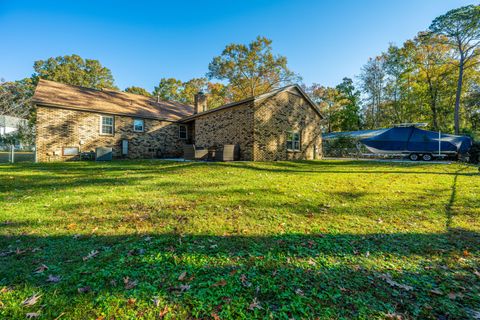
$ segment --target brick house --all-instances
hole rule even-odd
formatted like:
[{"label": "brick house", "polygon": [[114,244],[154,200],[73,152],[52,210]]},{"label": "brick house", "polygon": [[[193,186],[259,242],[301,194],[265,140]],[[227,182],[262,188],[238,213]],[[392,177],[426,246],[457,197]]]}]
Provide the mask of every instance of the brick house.
[{"label": "brick house", "polygon": [[208,147],[236,143],[239,147],[241,160],[262,161],[321,158],[321,123],[322,117],[317,107],[298,85],[292,85],[254,97],[208,110],[205,95],[200,93],[195,96],[195,105],[191,106],[112,90],[97,90],[58,83],[41,79],[38,84],[33,99],[36,110],[36,142],[37,162],[75,160],[83,152],[93,151],[98,147],[112,147],[114,158],[129,158],[182,157],[184,144],[194,144],[200,147]]}]

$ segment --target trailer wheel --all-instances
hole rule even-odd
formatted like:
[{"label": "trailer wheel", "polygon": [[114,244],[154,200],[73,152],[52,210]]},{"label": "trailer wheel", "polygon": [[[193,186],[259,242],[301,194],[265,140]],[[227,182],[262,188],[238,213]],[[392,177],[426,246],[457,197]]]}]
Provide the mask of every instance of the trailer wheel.
[{"label": "trailer wheel", "polygon": [[431,161],[432,159],[432,155],[430,154],[425,154],[422,156],[422,160],[425,161]]},{"label": "trailer wheel", "polygon": [[419,155],[415,153],[411,153],[409,156],[409,159],[412,161],[417,161],[419,159]]}]

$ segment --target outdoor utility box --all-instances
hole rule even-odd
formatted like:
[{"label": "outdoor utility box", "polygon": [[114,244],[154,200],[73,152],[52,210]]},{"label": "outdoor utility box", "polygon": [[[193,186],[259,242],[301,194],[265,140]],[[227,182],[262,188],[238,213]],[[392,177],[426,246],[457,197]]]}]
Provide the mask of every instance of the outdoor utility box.
[{"label": "outdoor utility box", "polygon": [[127,156],[128,154],[128,140],[124,139],[123,138],[121,147],[122,151],[122,156]]},{"label": "outdoor utility box", "polygon": [[111,161],[112,159],[113,149],[110,147],[97,147],[96,150],[96,161]]}]

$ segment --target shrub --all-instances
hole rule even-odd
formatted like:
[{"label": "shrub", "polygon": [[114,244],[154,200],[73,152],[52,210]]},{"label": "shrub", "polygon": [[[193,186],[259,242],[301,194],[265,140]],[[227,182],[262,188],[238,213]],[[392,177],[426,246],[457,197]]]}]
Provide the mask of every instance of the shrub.
[{"label": "shrub", "polygon": [[350,136],[338,136],[340,137],[330,140],[324,141],[324,155],[327,156],[339,157],[350,156],[359,156],[360,152],[358,145],[358,140]]},{"label": "shrub", "polygon": [[474,142],[469,152],[470,156],[469,158],[470,162],[476,164],[480,163],[480,141],[475,141],[477,142]]}]

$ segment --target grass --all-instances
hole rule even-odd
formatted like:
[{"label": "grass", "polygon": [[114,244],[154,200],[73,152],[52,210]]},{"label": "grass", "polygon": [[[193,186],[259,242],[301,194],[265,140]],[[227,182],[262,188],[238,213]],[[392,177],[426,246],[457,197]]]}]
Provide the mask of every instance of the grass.
[{"label": "grass", "polygon": [[[333,319],[346,318],[379,319],[389,318],[456,319],[473,318],[480,313],[480,176],[476,167],[462,165],[333,161],[253,163],[179,163],[156,161],[89,163],[21,164],[0,166],[0,318],[23,319],[28,315],[40,319],[99,319],[268,318],[291,319],[310,318]],[[40,297],[36,303],[21,303],[36,294]]]}]

